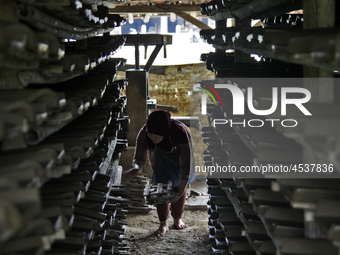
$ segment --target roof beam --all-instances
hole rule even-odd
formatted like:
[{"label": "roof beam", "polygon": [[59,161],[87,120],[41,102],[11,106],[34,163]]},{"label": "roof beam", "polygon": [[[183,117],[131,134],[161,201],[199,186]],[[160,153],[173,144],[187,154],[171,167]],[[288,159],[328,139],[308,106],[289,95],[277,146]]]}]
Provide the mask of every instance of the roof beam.
[{"label": "roof beam", "polygon": [[191,23],[201,29],[212,29],[212,28],[192,16],[188,14],[183,12],[180,12],[175,14],[181,17],[187,21]]}]

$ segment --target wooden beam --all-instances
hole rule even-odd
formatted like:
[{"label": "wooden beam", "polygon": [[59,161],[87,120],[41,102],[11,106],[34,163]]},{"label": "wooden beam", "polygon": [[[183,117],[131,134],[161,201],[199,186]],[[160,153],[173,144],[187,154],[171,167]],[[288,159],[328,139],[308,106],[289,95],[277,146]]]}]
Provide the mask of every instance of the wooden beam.
[{"label": "wooden beam", "polygon": [[149,72],[150,69],[154,61],[163,45],[162,44],[158,44],[154,49],[150,57],[149,58],[149,59],[144,67],[144,70],[148,72]]},{"label": "wooden beam", "polygon": [[195,5],[183,4],[175,5],[157,4],[155,5],[143,5],[125,6],[127,5],[121,6],[117,6],[114,8],[109,10],[110,15],[111,14],[120,13],[170,13],[172,12],[177,14],[179,12],[200,12],[200,5]]},{"label": "wooden beam", "polygon": [[125,46],[144,45],[156,45],[161,44],[161,45],[165,44],[167,45],[172,44],[172,35],[152,34],[128,34],[130,35],[126,35],[125,34],[126,38]]},{"label": "wooden beam", "polygon": [[188,14],[183,12],[180,12],[175,14],[181,17],[194,25],[201,29],[213,29],[210,27],[204,23],[198,20],[192,16]]}]

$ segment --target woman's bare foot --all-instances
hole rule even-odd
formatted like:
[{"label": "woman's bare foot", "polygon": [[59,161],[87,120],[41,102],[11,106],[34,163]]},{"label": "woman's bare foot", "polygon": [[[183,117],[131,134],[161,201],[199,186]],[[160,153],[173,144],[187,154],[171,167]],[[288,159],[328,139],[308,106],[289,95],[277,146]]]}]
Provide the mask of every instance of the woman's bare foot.
[{"label": "woman's bare foot", "polygon": [[159,229],[158,229],[153,233],[156,235],[164,235],[166,232],[167,231],[169,230],[168,226],[167,221],[161,221],[160,224]]},{"label": "woman's bare foot", "polygon": [[179,230],[184,229],[188,227],[181,219],[174,219],[174,223],[175,227]]}]

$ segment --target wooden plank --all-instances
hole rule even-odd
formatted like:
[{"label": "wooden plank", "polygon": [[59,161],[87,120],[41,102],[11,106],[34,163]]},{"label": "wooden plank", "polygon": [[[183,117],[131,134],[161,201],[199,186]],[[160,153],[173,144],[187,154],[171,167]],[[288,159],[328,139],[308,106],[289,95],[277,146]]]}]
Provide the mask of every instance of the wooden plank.
[{"label": "wooden plank", "polygon": [[134,35],[130,34],[129,35],[125,35],[126,37],[126,41],[125,46],[145,45],[168,45],[172,44],[172,35],[151,34],[138,34]]},{"label": "wooden plank", "polygon": [[185,210],[189,210],[193,211],[194,210],[207,211],[207,205],[195,204],[185,204]]}]

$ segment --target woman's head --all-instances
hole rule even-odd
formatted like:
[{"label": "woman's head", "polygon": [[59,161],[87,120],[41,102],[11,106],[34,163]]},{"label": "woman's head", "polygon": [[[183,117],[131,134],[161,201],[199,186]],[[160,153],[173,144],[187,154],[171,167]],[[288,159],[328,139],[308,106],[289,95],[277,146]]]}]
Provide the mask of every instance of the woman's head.
[{"label": "woman's head", "polygon": [[164,136],[159,135],[152,133],[148,132],[150,133],[147,133],[147,135],[151,141],[155,144],[157,144],[161,142],[162,140],[163,142]]},{"label": "woman's head", "polygon": [[170,119],[171,115],[169,112],[162,110],[156,110],[149,114],[146,124],[146,131],[148,135],[148,136],[154,143],[158,143],[163,140],[164,136],[168,136],[169,135],[170,123]]}]

